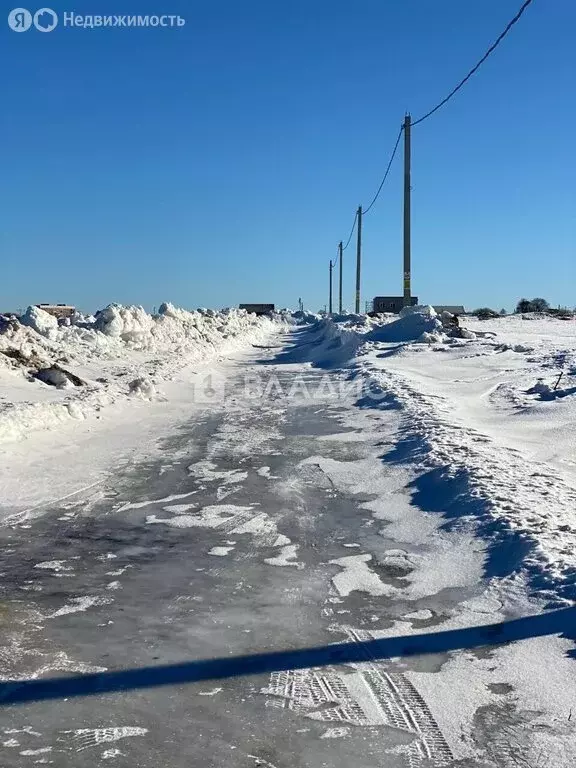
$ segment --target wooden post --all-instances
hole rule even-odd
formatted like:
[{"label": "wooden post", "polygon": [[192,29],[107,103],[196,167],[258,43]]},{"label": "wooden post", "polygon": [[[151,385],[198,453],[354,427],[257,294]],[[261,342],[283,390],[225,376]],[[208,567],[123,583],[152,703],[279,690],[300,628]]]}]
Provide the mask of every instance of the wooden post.
[{"label": "wooden post", "polygon": [[342,314],[343,308],[342,300],[343,296],[343,244],[341,241],[339,244],[339,314]]},{"label": "wooden post", "polygon": [[360,312],[361,275],[361,260],[362,238],[362,214],[363,216],[362,206],[359,206],[357,216],[357,252],[356,275],[355,311],[358,315]]},{"label": "wooden post", "polygon": [[403,255],[403,288],[404,306],[411,306],[411,118],[410,114],[406,114],[404,124],[404,232]]},{"label": "wooden post", "polygon": [[329,273],[329,306],[328,313],[331,317],[332,313],[332,278],[333,264],[331,259],[330,258]]}]

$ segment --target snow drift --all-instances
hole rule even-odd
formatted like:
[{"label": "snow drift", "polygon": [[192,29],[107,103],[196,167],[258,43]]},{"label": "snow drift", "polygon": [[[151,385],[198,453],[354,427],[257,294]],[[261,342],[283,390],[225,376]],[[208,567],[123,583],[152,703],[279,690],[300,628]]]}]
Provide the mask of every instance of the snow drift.
[{"label": "snow drift", "polygon": [[443,340],[443,326],[437,315],[436,311],[430,306],[415,306],[403,308],[400,313],[398,319],[377,327],[367,335],[366,339],[370,341],[397,343],[406,343],[414,341],[429,343]]},{"label": "snow drift", "polygon": [[409,346],[413,344],[433,344],[449,340],[449,337],[435,311],[431,306],[417,306],[403,309],[399,315],[388,314],[372,318],[366,315],[347,314],[328,317],[308,316],[301,324],[312,324],[314,341],[294,350],[289,356],[296,362],[308,361],[319,367],[343,367],[350,363],[367,344],[388,345],[398,347]]}]

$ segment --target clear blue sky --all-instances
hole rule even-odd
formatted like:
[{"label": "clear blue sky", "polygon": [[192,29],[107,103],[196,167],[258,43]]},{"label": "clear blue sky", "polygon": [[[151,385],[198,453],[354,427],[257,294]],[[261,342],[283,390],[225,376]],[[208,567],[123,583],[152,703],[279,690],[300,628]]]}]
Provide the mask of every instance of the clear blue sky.
[{"label": "clear blue sky", "polygon": [[[4,4],[1,38],[0,311],[43,301],[70,302],[91,311],[112,301],[157,306],[165,299],[185,307],[234,305],[241,301],[269,301],[295,307],[299,296],[314,311],[327,302],[328,261],[349,231],[357,205],[369,203],[379,183],[405,111],[417,118],[442,98],[471,67],[518,9],[522,0],[216,0],[202,2],[177,0],[102,1],[82,4],[51,3],[58,13],[181,13],[188,21],[181,29],[57,29],[49,34],[10,32],[5,19],[13,4]],[[512,308],[519,296],[543,296],[555,304],[576,305],[576,99],[575,0],[535,0],[516,27],[480,71],[446,107],[413,131],[413,290],[423,301]],[[400,153],[382,196],[365,223],[363,298],[402,292],[402,182]],[[355,253],[350,247],[345,260],[345,304],[353,308]]]}]

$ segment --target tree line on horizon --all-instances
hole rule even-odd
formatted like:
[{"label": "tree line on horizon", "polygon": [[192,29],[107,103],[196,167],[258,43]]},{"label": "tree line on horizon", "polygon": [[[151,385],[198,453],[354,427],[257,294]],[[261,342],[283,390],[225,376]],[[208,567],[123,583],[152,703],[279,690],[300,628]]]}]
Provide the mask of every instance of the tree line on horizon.
[{"label": "tree line on horizon", "polygon": [[[552,308],[547,300],[538,297],[530,300],[522,297],[517,304],[513,314],[539,313],[541,314],[545,313],[561,317],[574,317],[575,311],[565,307]],[[498,312],[488,307],[483,307],[475,310],[471,313],[481,319],[488,319],[508,315],[507,311],[503,309]]]}]

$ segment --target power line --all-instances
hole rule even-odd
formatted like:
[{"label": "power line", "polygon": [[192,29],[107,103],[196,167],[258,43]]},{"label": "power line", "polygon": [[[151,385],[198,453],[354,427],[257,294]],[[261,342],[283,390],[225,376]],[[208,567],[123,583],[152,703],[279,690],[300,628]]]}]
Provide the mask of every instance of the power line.
[{"label": "power line", "polygon": [[425,120],[437,111],[453,97],[475,73],[505,37],[511,29],[519,20],[529,5],[531,4],[532,0],[526,0],[516,15],[508,24],[504,30],[485,54],[456,87],[439,103],[427,113],[417,120],[412,122],[412,126],[417,125]]},{"label": "power line", "polygon": [[333,269],[337,266],[339,258],[340,252],[340,248],[338,245],[337,256],[333,263],[331,259],[332,267]]},{"label": "power line", "polygon": [[356,226],[358,216],[358,212],[356,212],[352,228],[348,239],[345,246],[343,246],[343,250],[347,249],[349,245]]},{"label": "power line", "polygon": [[400,129],[395,145],[382,181],[375,196],[369,206],[363,211],[363,215],[366,215],[371,209],[377,201],[389,173],[399,144],[403,129],[403,125]]}]

